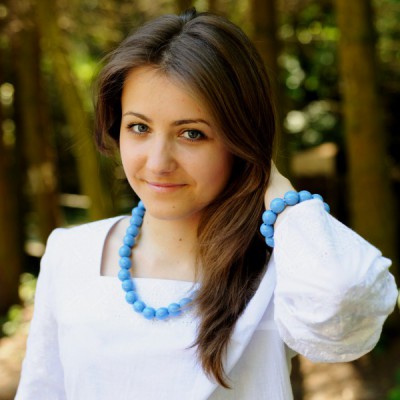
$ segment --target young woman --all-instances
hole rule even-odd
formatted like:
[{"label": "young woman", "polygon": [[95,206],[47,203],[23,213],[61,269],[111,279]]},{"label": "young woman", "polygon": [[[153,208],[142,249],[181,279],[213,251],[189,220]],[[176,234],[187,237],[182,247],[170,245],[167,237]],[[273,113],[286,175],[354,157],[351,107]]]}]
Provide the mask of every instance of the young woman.
[{"label": "young woman", "polygon": [[379,251],[328,214],[321,199],[306,192],[294,192],[291,183],[278,172],[271,161],[275,126],[274,106],[268,78],[259,55],[242,31],[224,18],[190,11],[181,16],[167,15],[150,22],[128,37],[110,56],[99,78],[96,139],[101,151],[117,147],[129,183],[141,201],[130,217],[119,217],[68,229],[57,229],[49,239],[38,282],[34,312],[17,400],[196,399],[284,400],[292,398],[289,376],[291,357],[297,353],[319,362],[351,361],[370,351],[378,340],[384,320],[393,309],[398,294],[389,267],[390,263]]}]

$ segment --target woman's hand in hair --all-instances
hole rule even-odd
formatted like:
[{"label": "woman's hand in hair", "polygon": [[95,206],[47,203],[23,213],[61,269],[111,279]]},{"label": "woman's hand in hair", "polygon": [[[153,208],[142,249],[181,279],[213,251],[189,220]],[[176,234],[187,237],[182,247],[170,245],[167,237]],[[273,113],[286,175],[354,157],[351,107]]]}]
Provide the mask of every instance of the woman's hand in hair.
[{"label": "woman's hand in hair", "polygon": [[[278,198],[282,198],[287,191],[291,190],[295,190],[290,181],[279,172],[274,162],[272,160],[271,167],[271,172],[269,181],[264,200],[266,210],[270,208],[270,203],[273,199]],[[279,217],[275,224],[275,228],[279,222],[280,218]],[[285,211],[283,211],[281,215],[285,213]]]}]

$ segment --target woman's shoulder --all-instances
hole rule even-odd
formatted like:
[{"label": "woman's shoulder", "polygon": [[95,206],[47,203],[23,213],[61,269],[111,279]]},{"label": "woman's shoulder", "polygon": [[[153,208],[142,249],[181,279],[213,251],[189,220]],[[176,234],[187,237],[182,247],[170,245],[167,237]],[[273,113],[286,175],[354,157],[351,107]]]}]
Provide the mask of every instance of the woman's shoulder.
[{"label": "woman's shoulder", "polygon": [[105,219],[87,223],[73,226],[56,228],[50,235],[47,241],[46,251],[50,248],[58,247],[61,246],[65,248],[69,243],[85,244],[89,242],[96,241],[105,237],[114,225],[119,221],[125,217],[123,216],[114,217]]}]

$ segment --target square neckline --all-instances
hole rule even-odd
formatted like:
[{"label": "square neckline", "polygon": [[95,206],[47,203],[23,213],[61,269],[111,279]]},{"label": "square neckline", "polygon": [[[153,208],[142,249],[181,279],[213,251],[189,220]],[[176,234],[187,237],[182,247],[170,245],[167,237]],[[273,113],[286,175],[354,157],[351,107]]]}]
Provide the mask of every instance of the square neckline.
[{"label": "square neckline", "polygon": [[[109,219],[113,222],[108,226],[105,231],[102,235],[100,247],[100,258],[98,267],[96,271],[97,277],[102,280],[113,279],[111,280],[119,279],[117,275],[102,275],[102,268],[105,249],[105,243],[111,232],[114,227],[125,218],[129,219],[129,215],[120,215]],[[189,285],[189,284],[193,286],[193,290],[198,288],[197,287],[201,284],[198,282],[181,280],[160,278],[140,277],[132,277],[133,280],[136,281],[158,282],[168,282],[172,284],[185,285]],[[122,238],[121,241],[122,244]]]}]

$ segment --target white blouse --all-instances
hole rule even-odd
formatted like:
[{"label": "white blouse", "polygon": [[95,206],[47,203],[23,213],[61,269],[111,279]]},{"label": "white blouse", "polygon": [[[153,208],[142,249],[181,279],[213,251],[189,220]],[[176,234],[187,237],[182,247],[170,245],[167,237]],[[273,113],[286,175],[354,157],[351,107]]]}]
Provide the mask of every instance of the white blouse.
[{"label": "white blouse", "polygon": [[[126,301],[118,277],[100,276],[101,257],[106,236],[112,227],[121,217],[96,222],[69,229],[58,229],[51,234],[41,266],[27,348],[16,400],[125,400],[129,399],[150,400],[202,400],[289,400],[293,398],[290,383],[290,359],[297,352],[316,362],[351,361],[370,351],[378,341],[384,320],[393,310],[398,294],[393,276],[387,271],[390,263],[377,249],[325,212],[320,200],[311,200],[289,208],[275,232],[275,248],[259,287],[235,326],[224,364],[232,389],[228,390],[219,386],[205,375],[196,357],[196,349],[191,347],[196,335],[198,320],[192,310],[179,317],[161,321],[148,321],[133,311]],[[164,306],[183,297],[197,286],[189,282],[143,278],[136,280],[139,296],[154,307]]]}]

